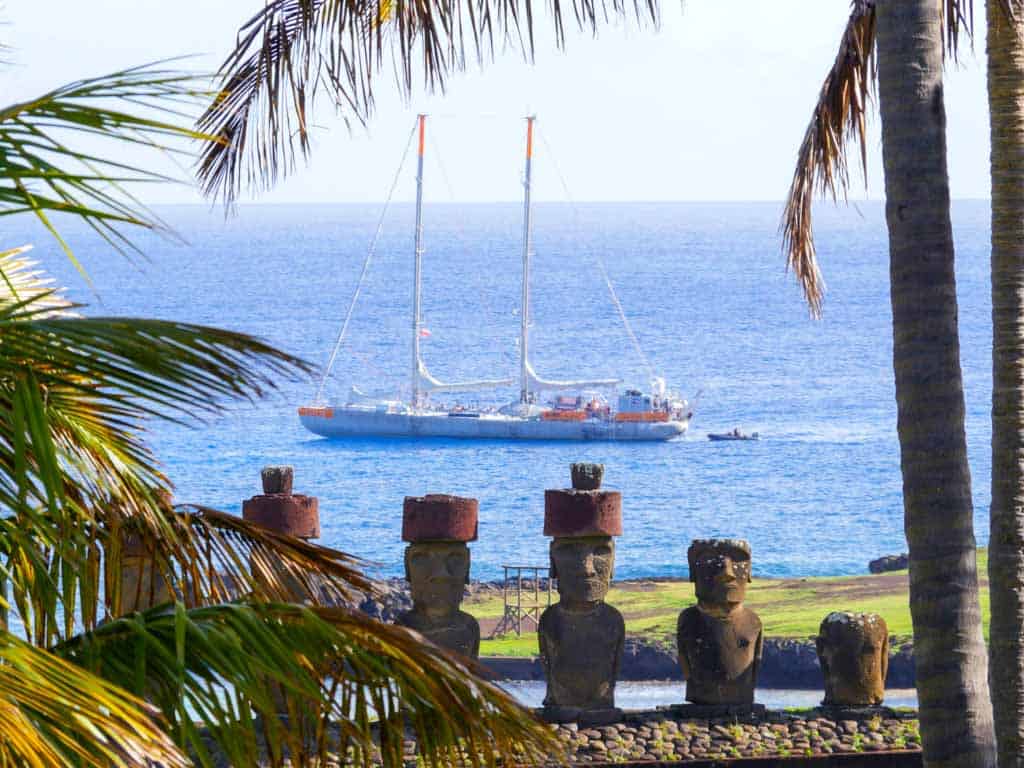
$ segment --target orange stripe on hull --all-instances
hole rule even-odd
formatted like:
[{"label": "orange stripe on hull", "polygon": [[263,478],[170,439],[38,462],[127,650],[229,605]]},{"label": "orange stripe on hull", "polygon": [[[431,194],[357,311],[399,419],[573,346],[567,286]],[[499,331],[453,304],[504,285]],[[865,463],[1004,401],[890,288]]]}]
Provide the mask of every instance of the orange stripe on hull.
[{"label": "orange stripe on hull", "polygon": [[542,420],[549,421],[585,421],[588,415],[582,411],[559,411],[553,410],[542,412],[541,416]]},{"label": "orange stripe on hull", "polygon": [[669,419],[669,413],[661,411],[653,412],[625,412],[616,414],[615,420],[621,422],[667,422]]},{"label": "orange stripe on hull", "polygon": [[313,416],[327,418],[333,418],[333,408],[321,407],[300,407],[297,412],[301,416]]}]

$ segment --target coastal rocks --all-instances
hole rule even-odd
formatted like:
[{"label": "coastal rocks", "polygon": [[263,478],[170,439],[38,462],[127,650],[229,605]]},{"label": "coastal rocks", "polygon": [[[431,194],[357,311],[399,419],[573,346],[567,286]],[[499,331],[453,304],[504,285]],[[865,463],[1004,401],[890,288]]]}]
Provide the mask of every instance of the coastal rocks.
[{"label": "coastal rocks", "polygon": [[907,569],[909,565],[909,557],[907,553],[902,553],[897,555],[892,554],[883,556],[869,562],[868,567],[870,573],[876,574]]},{"label": "coastal rocks", "polygon": [[636,681],[655,680],[681,680],[682,676],[675,650],[655,643],[636,638],[626,638],[619,675],[620,680]]},{"label": "coastal rocks", "polygon": [[394,578],[376,582],[379,594],[375,596],[363,596],[358,603],[358,609],[370,617],[386,623],[394,623],[398,615],[411,609],[413,604],[410,590],[408,584],[404,579]]},{"label": "coastal rocks", "polygon": [[824,680],[814,642],[810,639],[766,638],[764,642],[762,662],[759,672],[759,684],[764,687],[775,688],[823,689]]}]

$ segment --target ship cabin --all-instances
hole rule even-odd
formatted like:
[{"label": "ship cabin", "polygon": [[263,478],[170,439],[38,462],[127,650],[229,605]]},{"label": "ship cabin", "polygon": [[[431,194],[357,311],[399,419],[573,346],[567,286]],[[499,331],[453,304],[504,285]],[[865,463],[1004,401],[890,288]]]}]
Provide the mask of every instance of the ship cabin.
[{"label": "ship cabin", "polygon": [[619,395],[616,421],[669,421],[669,403],[667,399],[643,393],[635,389],[628,389]]}]

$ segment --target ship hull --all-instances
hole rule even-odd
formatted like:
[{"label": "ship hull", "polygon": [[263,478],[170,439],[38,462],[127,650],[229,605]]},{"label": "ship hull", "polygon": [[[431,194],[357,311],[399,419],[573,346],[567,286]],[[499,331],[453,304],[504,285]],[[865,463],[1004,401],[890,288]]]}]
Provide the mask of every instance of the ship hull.
[{"label": "ship hull", "polygon": [[299,414],[304,428],[318,435],[329,438],[354,436],[418,437],[514,440],[636,441],[664,441],[683,436],[688,426],[686,421],[633,422],[590,419],[582,421],[558,421],[493,414],[482,414],[476,417],[454,416],[442,412],[410,413],[383,412],[371,407],[344,406],[325,409],[329,413]]}]

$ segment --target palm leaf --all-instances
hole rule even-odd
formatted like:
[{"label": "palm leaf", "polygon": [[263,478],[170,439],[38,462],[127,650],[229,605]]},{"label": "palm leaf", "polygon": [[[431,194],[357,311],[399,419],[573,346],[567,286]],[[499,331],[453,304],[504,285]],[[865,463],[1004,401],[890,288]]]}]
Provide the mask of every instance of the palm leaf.
[{"label": "palm leaf", "polygon": [[[376,585],[359,571],[362,561],[344,553],[271,531],[237,517],[202,506],[178,505],[172,514],[175,536],[166,537],[131,520],[128,533],[122,521],[107,522],[102,533],[106,578],[105,591],[108,615],[118,616],[123,613],[121,605],[155,604],[158,590],[174,596],[190,607],[212,605],[230,601],[291,602],[325,606],[352,605],[364,597],[378,593]],[[146,594],[120,595],[122,552],[127,536],[133,537],[137,551],[143,551],[147,575],[139,583],[149,588]]]},{"label": "palm leaf", "polygon": [[860,143],[862,165],[866,174],[866,112],[876,80],[875,45],[875,9],[873,0],[855,0],[835,61],[823,84],[811,119],[798,152],[797,166],[791,183],[783,216],[783,246],[787,256],[787,268],[792,269],[802,287],[812,315],[820,317],[824,285],[817,261],[812,228],[812,203],[818,189],[829,192],[834,199],[848,188],[849,172],[846,151],[847,143],[855,139]]},{"label": "palm leaf", "polygon": [[138,431],[143,418],[154,416],[188,422],[204,414],[217,413],[225,397],[253,397],[273,389],[279,380],[308,370],[304,363],[248,336],[199,326],[163,321],[71,316],[72,309],[21,250],[0,255],[0,336],[4,341],[0,364],[0,506],[15,516],[5,523],[7,573],[30,636],[43,643],[68,635],[73,606],[65,606],[63,629],[57,627],[57,604],[84,586],[79,577],[87,565],[102,526],[112,528],[130,521],[175,546],[177,530],[159,497],[170,488]]},{"label": "palm leaf", "polygon": [[[300,765],[314,755],[324,760],[328,753],[347,754],[359,765],[377,751],[386,766],[401,766],[405,721],[414,729],[424,758],[433,766],[451,757],[450,746],[463,742],[481,765],[494,765],[498,759],[519,762],[559,751],[548,730],[495,686],[476,678],[460,659],[425,642],[418,634],[339,609],[310,610],[299,606],[268,604],[222,605],[187,610],[178,603],[108,623],[55,649],[58,654],[128,689],[146,693],[161,708],[182,746],[194,751],[205,764],[210,759],[205,738],[212,738],[233,765],[253,764],[263,751],[270,762],[279,766],[287,756]],[[264,745],[253,739],[254,717],[263,727]],[[205,726],[205,734],[193,725],[195,717]]]},{"label": "palm leaf", "polygon": [[[792,270],[801,286],[812,315],[820,317],[825,287],[818,263],[813,237],[812,204],[817,194],[828,194],[835,202],[842,193],[844,200],[850,183],[847,148],[856,141],[860,148],[860,163],[866,180],[867,169],[866,118],[877,79],[875,56],[875,0],[851,0],[852,7],[835,60],[823,83],[810,121],[799,149],[796,167],[788,193],[782,221],[783,247],[786,254],[787,268]],[[973,0],[943,0],[945,47],[951,59],[958,60],[960,39],[964,34],[973,39]]]},{"label": "palm leaf", "polygon": [[98,768],[160,765],[169,767],[190,765],[189,761],[164,732],[157,721],[158,712],[148,704],[74,664],[70,664],[47,651],[21,642],[6,632],[0,630],[0,763],[40,768],[86,766]]},{"label": "palm leaf", "polygon": [[66,84],[35,99],[0,107],[0,217],[30,211],[51,232],[74,263],[81,269],[69,245],[59,234],[53,214],[70,214],[81,218],[114,247],[120,250],[133,247],[123,232],[127,226],[169,231],[162,221],[127,189],[131,184],[169,181],[166,175],[119,159],[127,146],[136,145],[169,156],[188,156],[188,140],[215,140],[190,128],[196,103],[209,96],[196,76],[166,68],[162,62]]},{"label": "palm leaf", "polygon": [[[235,48],[219,69],[220,93],[198,121],[200,131],[218,138],[204,146],[197,171],[205,194],[231,202],[243,187],[265,189],[294,168],[297,156],[307,156],[310,148],[310,119],[321,91],[325,91],[346,119],[365,121],[372,111],[374,86],[387,54],[394,60],[399,87],[408,96],[418,69],[427,90],[443,90],[449,75],[466,67],[468,49],[479,63],[493,55],[496,40],[517,45],[528,59],[534,54],[534,0],[433,0],[427,3],[404,0],[271,0],[240,29]],[[580,28],[596,32],[599,23],[627,14],[629,0],[572,0],[568,10],[557,0],[546,5],[553,20],[556,46],[565,45],[564,13],[571,13]],[[659,20],[657,0],[632,0],[632,13],[639,19]]]}]

